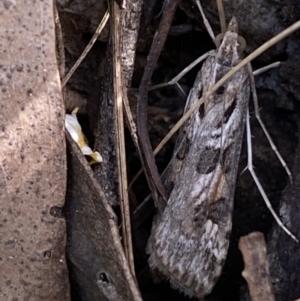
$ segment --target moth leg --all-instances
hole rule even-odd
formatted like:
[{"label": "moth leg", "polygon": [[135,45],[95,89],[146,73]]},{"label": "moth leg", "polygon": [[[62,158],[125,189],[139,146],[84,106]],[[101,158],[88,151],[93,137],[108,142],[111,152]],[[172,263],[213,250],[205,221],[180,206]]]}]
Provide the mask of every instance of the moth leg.
[{"label": "moth leg", "polygon": [[292,238],[297,242],[298,242],[298,240],[284,225],[272,207],[272,206],[260,182],[255,172],[253,167],[252,154],[252,147],[251,134],[250,121],[249,112],[249,108],[247,108],[246,117],[246,126],[247,140],[247,144],[248,162],[247,167],[261,194],[264,200],[267,207],[273,216],[279,226]]},{"label": "moth leg", "polygon": [[[195,66],[207,58],[210,54],[210,52],[208,52],[201,56],[185,68],[176,76],[172,79],[166,83],[155,85],[149,88],[149,91],[165,87],[166,86],[176,85],[182,93],[186,96],[185,93],[181,87],[178,82],[181,78]],[[215,41],[215,37],[211,27],[207,19],[206,18],[199,0],[196,0],[199,9],[203,19],[204,24],[207,30],[213,41]]]},{"label": "moth leg", "polygon": [[170,86],[176,84],[180,90],[185,96],[186,98],[186,96],[179,84],[178,81],[187,73],[198,64],[206,59],[211,53],[211,51],[209,51],[201,56],[185,68],[177,75],[172,79],[166,83],[164,83],[156,85],[150,87],[149,90],[150,91],[157,89],[164,88],[162,87]]},{"label": "moth leg", "polygon": [[278,158],[289,177],[289,178],[292,184],[293,180],[291,172],[288,167],[285,161],[282,157],[268,132],[260,116],[259,109],[257,94],[255,86],[254,77],[252,73],[252,68],[250,63],[247,64],[247,65],[249,73],[251,87],[253,95],[253,99],[255,111],[255,116],[259,123],[267,138],[272,149]]},{"label": "moth leg", "polygon": [[268,71],[266,70],[270,70],[270,69],[279,67],[281,64],[282,63],[278,61],[278,62],[273,63],[261,68],[256,70],[252,73],[254,77],[255,76],[261,74],[264,72]]}]

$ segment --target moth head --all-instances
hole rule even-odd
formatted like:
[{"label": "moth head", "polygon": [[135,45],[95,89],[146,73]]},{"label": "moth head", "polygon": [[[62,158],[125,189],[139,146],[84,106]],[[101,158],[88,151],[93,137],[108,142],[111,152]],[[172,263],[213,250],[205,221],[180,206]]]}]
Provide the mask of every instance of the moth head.
[{"label": "moth head", "polygon": [[[238,53],[242,53],[246,47],[246,41],[242,36],[238,36],[238,49],[237,47]],[[217,48],[217,50],[220,46],[223,40],[225,34],[224,33],[220,33],[222,34],[217,35],[215,39],[215,44]]]},{"label": "moth head", "polygon": [[[226,33],[226,32],[230,32],[238,34],[238,23],[236,17],[232,17],[232,18],[229,23],[227,29],[228,30],[224,33],[219,34],[215,39],[215,44],[217,48],[217,50],[220,46]],[[238,53],[242,53],[244,50],[246,46],[246,42],[244,38],[240,36],[239,35],[237,39],[238,43],[238,47],[237,49]]]},{"label": "moth head", "polygon": [[233,16],[228,25],[227,30],[228,31],[229,31],[233,32],[238,33],[238,24],[237,19]]}]

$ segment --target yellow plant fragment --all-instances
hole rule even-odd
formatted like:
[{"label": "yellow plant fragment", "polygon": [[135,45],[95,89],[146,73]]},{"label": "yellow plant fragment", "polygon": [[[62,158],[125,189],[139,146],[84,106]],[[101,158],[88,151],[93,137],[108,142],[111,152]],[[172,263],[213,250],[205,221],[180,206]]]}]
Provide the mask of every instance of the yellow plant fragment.
[{"label": "yellow plant fragment", "polygon": [[103,162],[102,156],[101,156],[99,152],[93,152],[87,143],[88,143],[86,138],[83,133],[80,125],[77,118],[78,107],[76,107],[72,112],[71,114],[66,114],[65,123],[66,128],[70,134],[73,140],[77,143],[81,150],[83,154],[91,157],[92,159],[89,163],[91,164]]}]

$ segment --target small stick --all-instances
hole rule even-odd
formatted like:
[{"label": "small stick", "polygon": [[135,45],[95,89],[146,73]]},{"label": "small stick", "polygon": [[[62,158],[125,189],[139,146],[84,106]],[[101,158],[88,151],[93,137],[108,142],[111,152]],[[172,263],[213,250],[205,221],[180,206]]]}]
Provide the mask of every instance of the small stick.
[{"label": "small stick", "polygon": [[254,232],[246,236],[240,238],[238,246],[242,254],[244,262],[244,269],[242,275],[247,282],[251,299],[251,301],[275,301],[275,297],[270,275],[269,270],[269,263],[267,257],[267,248],[263,233],[258,232]]},{"label": "small stick", "polygon": [[135,276],[134,260],[132,242],[130,217],[129,202],[127,186],[126,152],[125,149],[124,125],[123,116],[123,104],[122,100],[123,92],[123,84],[122,67],[120,49],[120,37],[121,15],[120,8],[116,1],[112,1],[111,10],[112,17],[110,21],[112,39],[113,57],[113,82],[114,104],[115,111],[114,111],[116,135],[116,154],[119,182],[120,207],[122,219],[121,220],[122,224],[123,244],[126,257],[132,273]]},{"label": "small stick", "polygon": [[277,215],[273,208],[255,172],[253,167],[252,156],[252,149],[251,132],[250,121],[249,112],[249,108],[247,108],[246,122],[247,142],[248,162],[248,163],[247,167],[252,176],[252,177],[256,184],[264,200],[267,207],[273,216],[279,226],[292,238],[298,243],[298,239],[285,227],[280,219]]},{"label": "small stick", "polygon": [[62,87],[64,87],[73,74],[86,56],[96,41],[102,31],[108,20],[109,16],[109,14],[108,10],[107,10],[102,19],[92,38],[80,56],[68,73],[65,77],[62,82]]},{"label": "small stick", "polygon": [[162,19],[161,19],[158,30],[155,34],[147,60],[147,64],[140,84],[137,108],[137,124],[138,136],[142,155],[142,159],[148,180],[150,188],[154,197],[155,202],[158,202],[157,190],[165,202],[167,199],[167,193],[161,180],[155,161],[152,148],[149,137],[147,125],[147,120],[148,90],[150,81],[161,51],[165,41],[178,4],[181,0],[174,0],[172,1],[167,1],[163,11]]},{"label": "small stick", "polygon": [[292,175],[286,163],[280,154],[280,153],[277,148],[267,130],[261,118],[259,111],[258,99],[255,84],[252,67],[250,63],[247,66],[249,74],[250,81],[253,97],[254,106],[255,110],[255,116],[264,132],[264,133],[267,138],[272,149],[278,158],[285,170],[288,175],[291,182],[293,184],[293,180]]},{"label": "small stick", "polygon": [[217,0],[217,4],[219,17],[221,28],[221,33],[225,33],[226,31],[226,24],[225,13],[224,9],[223,2],[222,0]]}]

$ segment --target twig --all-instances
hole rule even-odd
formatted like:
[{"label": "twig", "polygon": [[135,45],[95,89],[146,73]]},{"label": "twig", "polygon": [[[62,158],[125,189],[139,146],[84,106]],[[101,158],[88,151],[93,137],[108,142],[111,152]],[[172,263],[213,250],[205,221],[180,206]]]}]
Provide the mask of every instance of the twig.
[{"label": "twig", "polygon": [[222,0],[217,0],[217,5],[218,9],[219,17],[221,28],[221,33],[225,33],[226,31],[227,26],[226,25],[225,13],[224,9],[223,2]]},{"label": "twig", "polygon": [[127,189],[127,179],[126,160],[125,149],[124,126],[123,116],[122,87],[122,71],[120,49],[120,9],[116,1],[113,1],[112,6],[112,16],[110,24],[111,24],[113,55],[113,83],[115,114],[115,124],[117,148],[116,146],[118,172],[120,181],[119,182],[120,206],[121,207],[122,223],[123,243],[126,257],[133,275],[135,275],[131,231],[129,204]]},{"label": "twig", "polygon": [[62,87],[64,87],[73,74],[86,56],[96,41],[101,32],[106,24],[108,20],[109,16],[109,12],[107,10],[101,21],[92,38],[76,62],[65,77],[62,82]]},{"label": "twig", "polygon": [[180,0],[174,0],[172,1],[167,1],[164,9],[162,18],[160,22],[158,30],[154,37],[148,57],[146,67],[140,84],[138,101],[137,114],[137,121],[138,135],[143,158],[144,160],[144,167],[148,176],[149,185],[152,191],[155,200],[157,201],[156,188],[165,201],[167,198],[167,193],[164,188],[157,169],[149,137],[147,125],[147,119],[148,89],[152,74],[156,65],[161,51],[166,39],[175,11]]},{"label": "twig", "polygon": [[255,110],[255,116],[264,132],[265,136],[266,136],[271,147],[281,163],[289,177],[292,184],[293,180],[292,175],[286,163],[280,154],[277,148],[267,130],[261,118],[259,111],[258,99],[254,80],[252,68],[251,63],[247,64],[250,80],[253,97],[254,106]]},{"label": "twig", "polygon": [[[124,85],[123,88],[123,104],[125,112],[126,122],[130,132],[131,137],[135,146],[137,150],[139,155],[141,156],[141,152],[140,147],[138,142],[137,131],[136,125],[133,117],[132,114],[128,98],[127,91],[127,89]],[[131,185],[129,185],[128,190],[131,188]],[[141,171],[142,173],[142,168]]]},{"label": "twig", "polygon": [[[122,40],[121,45],[122,56],[121,57],[123,74],[123,103],[125,114],[125,120],[134,144],[139,155],[139,157],[142,157],[140,147],[138,141],[136,124],[133,117],[128,98],[128,87],[130,87],[134,66],[134,61],[135,55],[136,45],[138,38],[138,34],[140,27],[140,21],[143,0],[139,0],[127,3],[127,8],[121,12],[122,19],[122,31],[121,36]],[[129,186],[128,190],[131,188]]]},{"label": "twig", "polygon": [[239,248],[243,256],[244,264],[245,266],[242,275],[247,282],[251,299],[251,301],[275,301],[275,297],[269,272],[269,264],[267,258],[267,248],[266,243],[264,239],[264,235],[259,232],[254,232],[246,236],[241,237],[239,241]]},{"label": "twig", "polygon": [[249,108],[247,108],[246,122],[247,142],[248,162],[248,163],[247,167],[253,178],[264,200],[267,207],[273,216],[279,226],[291,237],[298,243],[298,239],[285,227],[280,219],[277,215],[273,208],[255,172],[253,167],[252,156],[252,149],[251,132],[249,116]]}]

